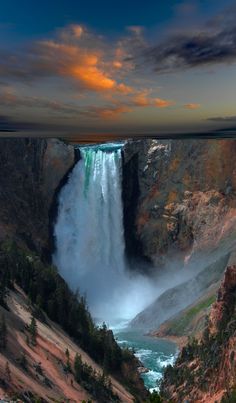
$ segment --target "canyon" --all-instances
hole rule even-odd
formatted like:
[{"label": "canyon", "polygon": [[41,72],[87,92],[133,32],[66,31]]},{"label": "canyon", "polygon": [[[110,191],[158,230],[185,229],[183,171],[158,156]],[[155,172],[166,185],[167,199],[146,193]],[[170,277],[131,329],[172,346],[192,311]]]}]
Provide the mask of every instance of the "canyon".
[{"label": "canyon", "polygon": [[[142,274],[156,286],[156,294],[151,303],[131,321],[131,326],[151,331],[154,337],[185,337],[185,346],[173,367],[166,369],[161,389],[164,401],[186,398],[190,401],[209,402],[221,399],[233,389],[234,359],[232,352],[234,348],[233,317],[234,313],[234,265],[233,260],[236,236],[236,163],[235,158],[236,140],[162,140],[149,139],[135,141],[131,140],[124,142],[122,149],[122,191],[125,252],[131,278]],[[57,139],[20,139],[1,139],[0,158],[0,242],[11,239],[21,248],[37,255],[43,264],[50,264],[56,247],[54,228],[58,217],[60,193],[67,183],[76,164],[81,158],[78,148]],[[224,316],[226,329],[230,327],[230,336],[218,347],[222,353],[213,376],[207,375],[208,394],[203,390],[194,389],[192,380],[186,383],[185,375],[191,367],[197,373],[202,364],[201,349],[206,348],[203,338],[209,328],[210,339],[218,340],[219,324]],[[132,393],[112,378],[113,390],[120,395],[121,401],[128,402]],[[22,313],[26,309],[22,291],[18,289],[16,293],[10,292],[11,301],[18,299],[22,304]],[[176,319],[185,320],[183,328],[176,330]],[[197,336],[196,341],[188,347],[187,336]],[[211,306],[223,276],[225,276],[215,303]],[[40,340],[46,337],[46,331],[40,323]],[[198,304],[190,321],[186,323],[186,317]],[[83,399],[90,398],[86,391],[81,391]],[[146,399],[142,381],[139,387]],[[51,328],[52,333],[58,333],[52,323]],[[32,382],[27,389],[35,391]],[[37,395],[41,393],[42,384],[37,390]],[[209,314],[209,324],[204,325]],[[5,362],[1,351],[1,363]],[[68,385],[68,396],[72,391]],[[218,375],[222,381],[217,383]],[[137,374],[135,383],[139,383]],[[20,314],[17,321],[22,321]],[[44,340],[45,347],[49,340]]]}]

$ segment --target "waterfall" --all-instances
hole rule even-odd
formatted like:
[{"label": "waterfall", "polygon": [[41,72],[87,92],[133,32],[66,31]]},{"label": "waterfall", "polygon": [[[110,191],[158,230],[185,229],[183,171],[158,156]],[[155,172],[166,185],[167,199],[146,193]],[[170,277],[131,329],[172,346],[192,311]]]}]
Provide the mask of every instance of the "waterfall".
[{"label": "waterfall", "polygon": [[59,198],[59,208],[57,222],[55,226],[56,250],[53,260],[62,276],[74,291],[78,288],[81,293],[86,295],[90,310],[95,317],[104,319],[131,316],[142,308],[140,294],[145,294],[137,284],[137,279],[141,287],[140,276],[136,275],[135,279],[130,277],[126,267],[124,252],[125,247],[123,229],[122,185],[121,146],[109,145],[97,147],[80,147],[81,159],[74,168],[66,185],[62,188]]}]

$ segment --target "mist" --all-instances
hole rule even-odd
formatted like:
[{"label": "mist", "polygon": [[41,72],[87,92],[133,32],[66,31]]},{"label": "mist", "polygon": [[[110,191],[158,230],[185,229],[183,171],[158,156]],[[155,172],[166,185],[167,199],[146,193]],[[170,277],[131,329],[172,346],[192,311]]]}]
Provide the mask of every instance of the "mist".
[{"label": "mist", "polygon": [[[56,250],[53,260],[63,278],[66,280],[72,290],[79,291],[81,295],[85,295],[92,316],[98,321],[104,320],[110,324],[121,319],[129,320],[133,318],[166,291],[196,277],[198,273],[219,257],[226,253],[226,248],[208,255],[197,256],[184,265],[182,261],[177,259],[169,260],[164,267],[155,269],[155,275],[145,275],[145,270],[140,263],[131,269],[125,258],[125,246],[123,224],[122,187],[121,149],[116,145],[108,144],[102,148],[94,147],[81,147],[81,159],[74,168],[67,183],[62,189],[59,196],[59,203],[58,216],[54,231],[56,242]],[[201,291],[196,280],[191,286],[193,290],[182,296],[183,303],[176,305],[176,312],[179,306],[186,305],[199,295]]]},{"label": "mist", "polygon": [[59,205],[58,218],[55,227],[56,249],[53,259],[60,273],[74,291],[79,289],[80,294],[85,295],[92,315],[96,318],[109,321],[119,318],[131,318],[135,315],[154,299],[156,295],[156,286],[151,279],[141,274],[133,274],[128,271],[124,253],[125,247],[123,229],[123,209],[121,195],[121,149],[107,145],[107,149],[103,150],[91,147],[86,147],[81,149],[82,158],[76,165],[70,176],[68,183],[63,187],[59,197]]}]

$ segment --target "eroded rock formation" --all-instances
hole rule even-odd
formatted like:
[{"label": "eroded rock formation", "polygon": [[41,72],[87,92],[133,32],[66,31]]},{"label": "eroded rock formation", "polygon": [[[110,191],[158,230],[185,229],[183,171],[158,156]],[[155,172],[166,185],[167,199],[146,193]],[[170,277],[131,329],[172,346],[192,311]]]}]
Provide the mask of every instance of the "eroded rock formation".
[{"label": "eroded rock formation", "polygon": [[[134,220],[136,242],[141,243],[143,254],[150,259],[158,266],[169,257],[180,257],[182,261],[187,261],[200,253],[212,250],[222,244],[230,243],[234,237],[236,225],[236,162],[235,158],[236,146],[236,140],[175,140],[170,141],[146,140],[145,141],[129,142],[124,147],[124,159],[127,169],[124,175],[134,175],[131,161],[136,158],[138,174],[136,186],[139,191],[137,195],[136,206],[129,206],[129,199],[125,205],[132,215],[132,208],[135,207],[136,215]],[[128,199],[131,194],[127,193]]]}]

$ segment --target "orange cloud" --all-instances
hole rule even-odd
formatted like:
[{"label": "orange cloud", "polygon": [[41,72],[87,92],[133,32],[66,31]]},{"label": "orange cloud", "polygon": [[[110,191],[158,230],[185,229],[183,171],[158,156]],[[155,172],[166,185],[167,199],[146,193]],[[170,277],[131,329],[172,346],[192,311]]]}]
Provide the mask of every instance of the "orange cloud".
[{"label": "orange cloud", "polygon": [[134,104],[137,106],[143,107],[150,106],[152,102],[150,98],[148,98],[149,91],[145,91],[147,90],[144,91],[137,93],[138,94],[134,96],[133,99]]},{"label": "orange cloud", "polygon": [[189,104],[185,104],[184,107],[185,109],[194,110],[200,108],[201,105],[197,103],[187,103]]},{"label": "orange cloud", "polygon": [[113,62],[113,66],[117,69],[118,69],[122,68],[123,64],[121,61],[115,60]]},{"label": "orange cloud", "polygon": [[98,50],[87,49],[77,45],[59,43],[52,41],[45,41],[40,43],[40,49],[43,54],[43,58],[45,62],[45,67],[48,68],[55,69],[59,75],[71,77],[80,83],[83,88],[97,92],[110,91],[121,93],[126,95],[132,92],[134,90],[124,83],[119,83],[104,70],[104,63],[102,57],[102,52]]},{"label": "orange cloud", "polygon": [[123,94],[126,95],[130,94],[134,91],[132,87],[125,85],[127,84],[121,83],[116,85],[118,86],[116,87],[117,91],[118,91]]},{"label": "orange cloud", "polygon": [[80,38],[84,32],[84,30],[82,26],[80,25],[73,25],[71,26],[72,32],[76,38]]},{"label": "orange cloud", "polygon": [[116,84],[115,80],[112,79],[108,77],[94,65],[92,64],[86,64],[83,66],[72,66],[68,68],[68,72],[70,72],[72,77],[81,81],[86,88],[92,90],[97,91],[110,90],[115,88]]},{"label": "orange cloud", "polygon": [[122,114],[124,113],[131,112],[132,110],[130,107],[126,106],[116,106],[118,107],[108,108],[101,108],[98,110],[97,111],[98,116],[104,119],[114,119],[118,117]]},{"label": "orange cloud", "polygon": [[154,101],[154,105],[159,108],[166,108],[175,104],[173,101],[171,101],[159,98],[155,98]]},{"label": "orange cloud", "polygon": [[149,94],[151,91],[152,90],[145,89],[145,90],[137,92],[136,94],[132,99],[133,105],[136,106],[141,107],[145,107],[154,106],[160,108],[166,108],[175,104],[175,102],[159,98],[153,98],[149,96]]}]

